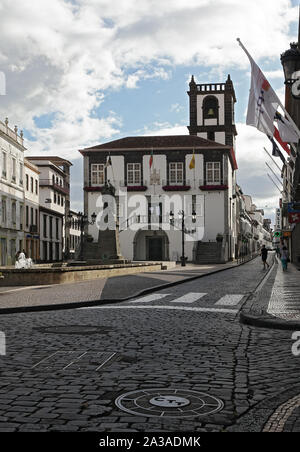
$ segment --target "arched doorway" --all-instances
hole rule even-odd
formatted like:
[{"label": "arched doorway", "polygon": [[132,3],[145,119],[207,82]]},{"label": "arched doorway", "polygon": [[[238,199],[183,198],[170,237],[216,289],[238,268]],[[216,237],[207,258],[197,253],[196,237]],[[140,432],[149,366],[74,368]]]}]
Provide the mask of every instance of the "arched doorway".
[{"label": "arched doorway", "polygon": [[133,258],[134,260],[153,261],[170,261],[169,252],[169,239],[165,231],[161,230],[139,230],[136,234],[134,239],[133,246],[134,247]]}]

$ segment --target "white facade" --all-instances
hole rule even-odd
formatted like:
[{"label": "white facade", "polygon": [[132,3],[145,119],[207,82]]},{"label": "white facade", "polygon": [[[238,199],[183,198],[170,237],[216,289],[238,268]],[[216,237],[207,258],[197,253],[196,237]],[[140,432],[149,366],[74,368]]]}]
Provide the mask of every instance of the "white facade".
[{"label": "white facade", "polygon": [[[226,255],[225,260],[234,257],[235,241],[235,222],[234,207],[232,201],[235,188],[234,173],[228,147],[224,146],[215,151],[212,170],[209,169],[210,161],[209,154],[195,150],[195,168],[191,170],[189,166],[193,156],[193,150],[185,150],[184,159],[176,164],[177,149],[159,152],[156,148],[151,169],[149,163],[149,151],[136,153],[136,161],[141,163],[135,165],[137,174],[135,186],[129,182],[128,168],[132,168],[133,157],[124,151],[124,155],[115,155],[113,150],[109,153],[113,164],[107,168],[106,179],[100,174],[96,177],[95,172],[101,169],[96,162],[103,160],[103,151],[95,152],[92,160],[86,150],[82,151],[84,156],[85,212],[90,219],[92,213],[101,214],[104,202],[102,198],[100,179],[104,185],[105,180],[109,180],[116,189],[116,194],[119,198],[119,221],[121,254],[128,260],[180,260],[182,253],[182,224],[178,214],[183,209],[185,213],[185,255],[189,261],[195,261],[199,242],[215,242],[218,234],[223,235]],[[96,224],[88,226],[88,232],[97,242],[99,234],[99,220]],[[175,226],[170,225],[169,216],[170,212],[174,212]],[[196,225],[192,221],[193,210],[197,215]],[[208,179],[210,170],[214,175],[213,180]],[[186,136],[186,140],[199,138]],[[195,228],[197,233],[190,234]],[[172,178],[176,181],[170,182]]]},{"label": "white facade", "polygon": [[65,243],[64,234],[66,200],[65,173],[50,160],[40,159],[37,157],[29,157],[28,160],[36,165],[39,171],[39,193],[40,215],[39,223],[40,237],[40,261],[62,261],[63,255]]},{"label": "white facade", "polygon": [[70,223],[70,229],[69,227],[70,235],[70,242],[69,247],[70,257],[73,258],[75,257],[75,254],[78,249],[80,245],[81,233],[78,215],[77,213],[71,210],[70,211],[68,219]]},{"label": "white facade", "polygon": [[39,233],[39,172],[38,167],[25,158],[24,161],[24,171],[25,175],[24,182],[24,194],[25,196],[23,221],[24,235],[25,241],[24,248],[28,257],[32,258],[33,261],[38,261],[40,253],[39,246],[40,248]]},{"label": "white facade", "polygon": [[14,265],[16,252],[23,249],[24,243],[23,221],[24,209],[24,155],[23,136],[22,131],[19,136],[16,126],[13,131],[8,125],[8,119],[4,123],[0,121],[0,200],[1,204],[0,209],[0,266]]}]

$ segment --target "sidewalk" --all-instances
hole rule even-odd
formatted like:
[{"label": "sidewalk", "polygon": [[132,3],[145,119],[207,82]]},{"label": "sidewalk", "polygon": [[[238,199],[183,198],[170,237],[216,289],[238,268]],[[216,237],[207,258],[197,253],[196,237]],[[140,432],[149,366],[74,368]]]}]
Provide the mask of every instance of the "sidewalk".
[{"label": "sidewalk", "polygon": [[249,325],[268,328],[291,330],[300,330],[300,275],[299,271],[293,264],[289,264],[286,272],[282,271],[280,260],[276,258],[274,265],[253,295],[249,297],[242,309],[240,316],[241,322]]},{"label": "sidewalk", "polygon": [[37,286],[0,287],[0,314],[19,312],[25,312],[43,310],[74,308],[92,305],[125,301],[131,298],[146,294],[159,289],[164,289],[179,284],[242,265],[247,261],[239,263],[236,261],[224,264],[199,265],[191,264],[187,264],[184,268],[179,265],[173,269],[151,272],[97,279],[69,284],[61,284]]}]

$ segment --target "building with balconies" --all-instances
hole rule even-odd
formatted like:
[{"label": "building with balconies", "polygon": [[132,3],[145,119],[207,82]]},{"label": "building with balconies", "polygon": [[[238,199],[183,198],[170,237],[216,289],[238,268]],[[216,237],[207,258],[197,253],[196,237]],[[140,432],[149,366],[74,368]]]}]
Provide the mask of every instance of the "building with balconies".
[{"label": "building with balconies", "polygon": [[25,158],[24,161],[24,171],[25,175],[24,184],[24,194],[25,198],[24,203],[24,209],[23,224],[25,244],[24,248],[28,257],[32,258],[33,261],[39,261],[40,257],[40,247],[39,232],[40,228],[39,219],[39,175],[40,173],[37,166]]},{"label": "building with balconies", "polygon": [[40,260],[43,262],[61,261],[67,252],[67,246],[69,238],[69,227],[66,218],[69,212],[70,200],[70,174],[69,169],[72,163],[59,157],[44,157],[39,156],[35,157],[28,157],[28,160],[38,168],[39,173],[39,193],[40,215],[39,225],[40,233]]},{"label": "building with balconies", "polygon": [[16,252],[23,249],[24,245],[23,219],[24,213],[24,152],[25,150],[22,130],[19,134],[17,126],[11,129],[7,117],[4,123],[0,121],[0,200],[1,204],[0,209],[0,266],[14,265]]}]

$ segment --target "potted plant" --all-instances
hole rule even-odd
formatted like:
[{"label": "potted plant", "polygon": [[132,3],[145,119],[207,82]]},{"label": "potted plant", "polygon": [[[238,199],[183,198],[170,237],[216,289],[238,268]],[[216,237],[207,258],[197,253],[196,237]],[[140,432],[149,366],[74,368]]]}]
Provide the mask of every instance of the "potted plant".
[{"label": "potted plant", "polygon": [[218,242],[222,242],[223,240],[223,235],[224,234],[218,233],[216,237],[216,241]]}]

